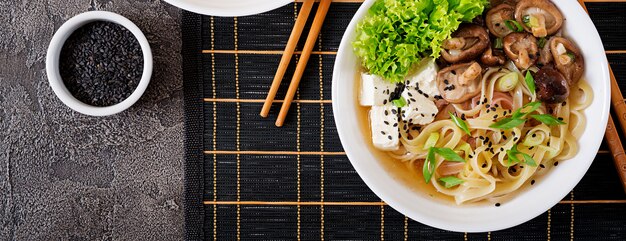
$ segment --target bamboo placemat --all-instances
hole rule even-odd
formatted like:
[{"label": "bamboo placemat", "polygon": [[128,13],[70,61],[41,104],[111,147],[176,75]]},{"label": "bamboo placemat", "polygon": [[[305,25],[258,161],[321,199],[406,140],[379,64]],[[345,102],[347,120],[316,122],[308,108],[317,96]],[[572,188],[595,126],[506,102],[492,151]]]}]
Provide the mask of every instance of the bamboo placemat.
[{"label": "bamboo placemat", "polygon": [[[185,174],[185,220],[186,238],[192,240],[427,240],[626,240],[626,199],[607,147],[603,145],[587,175],[565,199],[542,215],[522,225],[502,231],[487,233],[455,233],[432,228],[408,219],[385,204],[365,186],[343,152],[334,124],[330,96],[332,72],[335,56],[342,34],[362,1],[356,0],[334,0],[284,127],[276,129],[273,118],[261,119],[258,114],[274,74],[301,3],[294,3],[270,12],[248,17],[224,18],[197,15],[189,12],[183,12],[183,53],[186,139]],[[586,6],[603,39],[607,54],[622,90],[626,87],[626,1],[587,1]],[[277,96],[284,96],[289,81],[284,81]],[[275,117],[281,101],[277,99],[270,115]],[[297,54],[285,76],[292,76]]]}]

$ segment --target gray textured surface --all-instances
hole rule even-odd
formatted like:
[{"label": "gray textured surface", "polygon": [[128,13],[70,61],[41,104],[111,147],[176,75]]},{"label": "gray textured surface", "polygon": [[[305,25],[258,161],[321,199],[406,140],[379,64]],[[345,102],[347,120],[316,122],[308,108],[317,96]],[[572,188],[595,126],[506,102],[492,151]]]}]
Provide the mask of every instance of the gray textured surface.
[{"label": "gray textured surface", "polygon": [[[179,10],[157,0],[0,0],[0,240],[144,240],[148,239],[174,240],[182,238],[183,217],[182,210],[183,126]],[[117,12],[134,21],[145,33],[152,47],[155,64],[152,81],[146,93],[134,107],[120,114],[105,118],[89,117],[70,110],[57,99],[48,85],[45,70],[46,49],[54,32],[64,21],[77,14],[93,9]]]}]

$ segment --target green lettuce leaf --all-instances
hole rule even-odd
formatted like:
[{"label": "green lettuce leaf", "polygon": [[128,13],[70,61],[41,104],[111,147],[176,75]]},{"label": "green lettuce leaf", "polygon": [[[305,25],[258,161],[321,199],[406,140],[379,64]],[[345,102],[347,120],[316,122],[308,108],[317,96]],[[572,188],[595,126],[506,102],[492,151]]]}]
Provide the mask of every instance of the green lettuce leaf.
[{"label": "green lettuce leaf", "polygon": [[413,65],[425,57],[430,56],[435,58],[439,57],[442,42],[449,37],[459,26],[463,21],[468,22],[482,13],[488,3],[488,0],[378,0],[370,8],[366,17],[358,24],[356,37],[352,44],[356,55],[360,58],[362,64],[370,73],[378,75],[392,82],[402,82]]}]

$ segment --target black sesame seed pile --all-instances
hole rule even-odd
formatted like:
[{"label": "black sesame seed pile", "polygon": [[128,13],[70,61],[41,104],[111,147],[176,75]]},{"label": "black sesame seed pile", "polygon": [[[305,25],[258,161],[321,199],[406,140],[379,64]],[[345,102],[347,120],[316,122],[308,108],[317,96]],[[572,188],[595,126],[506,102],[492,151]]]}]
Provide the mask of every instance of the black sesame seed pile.
[{"label": "black sesame seed pile", "polygon": [[130,31],[118,24],[102,21],[86,24],[74,32],[68,39],[62,49],[60,57],[60,71],[64,84],[74,97],[87,104],[97,106],[108,106],[116,104],[128,98],[136,88],[141,78],[143,70],[143,56],[141,48],[137,40]]}]

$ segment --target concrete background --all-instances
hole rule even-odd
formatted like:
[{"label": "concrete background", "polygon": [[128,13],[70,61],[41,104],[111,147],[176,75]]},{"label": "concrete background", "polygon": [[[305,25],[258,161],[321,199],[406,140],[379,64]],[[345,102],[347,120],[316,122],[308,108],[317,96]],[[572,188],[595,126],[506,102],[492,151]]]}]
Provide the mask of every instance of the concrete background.
[{"label": "concrete background", "polygon": [[[182,238],[183,216],[182,208],[183,128],[180,23],[180,10],[158,0],[0,0],[0,240],[176,240]],[[57,99],[48,84],[45,69],[46,50],[54,31],[66,20],[77,14],[90,10],[107,10],[122,14],[137,24],[145,33],[152,47],[155,65],[152,80],[147,91],[137,104],[126,112],[109,117],[90,117],[74,112]]]}]

